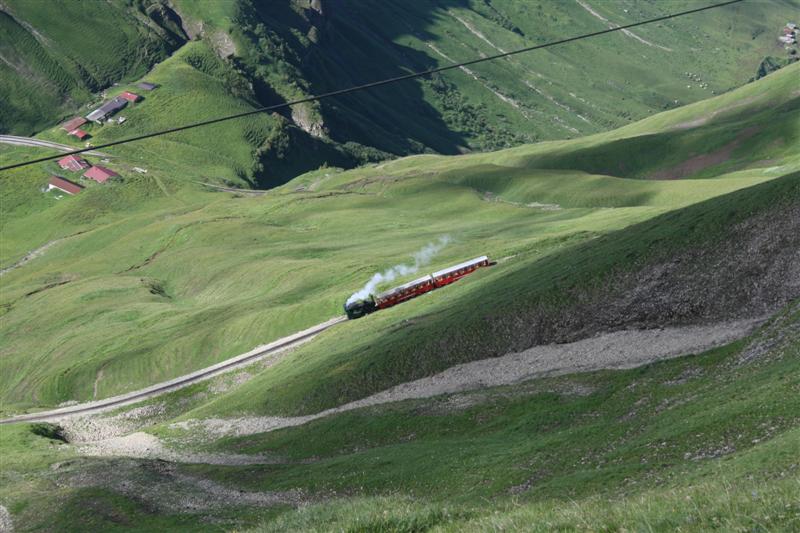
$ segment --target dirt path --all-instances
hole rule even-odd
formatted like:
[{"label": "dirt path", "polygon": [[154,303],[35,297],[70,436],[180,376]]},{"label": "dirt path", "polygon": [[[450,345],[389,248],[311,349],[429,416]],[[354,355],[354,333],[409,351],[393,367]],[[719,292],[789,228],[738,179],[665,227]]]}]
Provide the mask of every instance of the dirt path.
[{"label": "dirt path", "polygon": [[396,386],[366,398],[310,415],[294,417],[246,417],[230,419],[204,419],[175,423],[170,427],[194,431],[203,430],[209,437],[238,436],[267,432],[283,428],[297,426],[327,416],[364,407],[411,399],[418,399],[482,388],[513,384],[533,378],[599,370],[632,368],[653,362],[704,351],[733,341],[746,335],[763,322],[763,319],[733,321],[707,326],[690,326],[648,330],[627,330],[604,334],[568,344],[536,346],[525,351],[459,365],[432,376]]},{"label": "dirt path", "polygon": [[341,322],[346,321],[346,317],[335,317],[327,321],[297,333],[258,347],[250,351],[205,368],[168,381],[122,395],[108,398],[102,400],[72,405],[52,410],[22,415],[0,420],[0,424],[22,422],[56,420],[72,416],[92,414],[101,412],[142,401],[186,386],[252,363],[268,355],[294,347],[310,340],[323,331]]},{"label": "dirt path", "polygon": [[[607,24],[609,28],[614,28],[618,26],[607,19],[595,11],[587,4],[581,0],[576,0],[578,4],[595,17]],[[624,34],[646,45],[664,50],[670,52],[674,51],[671,49],[648,41],[626,29],[623,30],[621,30]]]},{"label": "dirt path", "polygon": [[727,161],[731,158],[732,153],[743,143],[756,134],[761,128],[757,126],[752,126],[742,130],[737,134],[736,138],[723,146],[711,152],[692,157],[672,167],[660,170],[647,177],[653,179],[678,179],[687,177],[713,166],[718,165]]},{"label": "dirt path", "polygon": [[228,187],[217,185],[205,182],[196,181],[194,182],[219,191],[246,194],[256,196],[260,196],[268,193],[268,190],[254,189],[244,189],[240,188]]},{"label": "dirt path", "polygon": [[15,263],[7,267],[0,270],[0,277],[11,271],[22,266],[32,260],[42,255],[46,250],[62,241],[87,232],[88,231],[83,231],[50,241],[45,244],[29,252],[18,261]]}]

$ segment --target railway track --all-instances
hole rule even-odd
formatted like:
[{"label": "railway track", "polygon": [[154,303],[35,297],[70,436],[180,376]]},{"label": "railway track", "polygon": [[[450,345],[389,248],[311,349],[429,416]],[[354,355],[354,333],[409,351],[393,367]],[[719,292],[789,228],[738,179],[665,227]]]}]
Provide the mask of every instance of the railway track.
[{"label": "railway track", "polygon": [[[26,137],[7,135],[0,135],[0,143],[21,146],[27,146],[43,148],[48,148],[66,152],[72,151],[77,149],[76,147],[58,143],[47,141]],[[103,152],[87,151],[87,155],[102,157],[108,157],[109,155]]]},{"label": "railway track", "polygon": [[1,420],[1,424],[55,420],[71,416],[93,414],[132,404],[170,392],[249,364],[263,357],[301,344],[310,340],[322,332],[347,319],[345,316],[339,316],[294,334],[258,347],[250,351],[197,371],[136,391],[104,399],[51,410],[19,415]]}]

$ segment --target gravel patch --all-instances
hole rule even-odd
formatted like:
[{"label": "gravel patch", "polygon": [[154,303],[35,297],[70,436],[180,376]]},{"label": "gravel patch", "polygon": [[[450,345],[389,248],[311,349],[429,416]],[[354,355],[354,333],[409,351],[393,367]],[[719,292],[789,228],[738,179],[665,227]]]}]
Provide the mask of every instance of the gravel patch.
[{"label": "gravel patch", "polygon": [[0,505],[0,533],[10,533],[14,531],[11,515],[5,506]]},{"label": "gravel patch", "polygon": [[269,464],[283,464],[284,460],[273,456],[259,455],[221,454],[185,452],[170,449],[156,436],[142,432],[136,432],[128,435],[114,437],[77,446],[77,451],[83,455],[105,457],[126,457],[144,459],[152,459],[180,463],[197,463],[233,466],[238,465]]},{"label": "gravel patch", "polygon": [[97,416],[70,417],[57,421],[63,429],[68,442],[73,443],[81,443],[98,441],[121,436],[135,431],[144,426],[156,422],[166,413],[166,406],[162,403],[137,407],[116,415],[103,417]]},{"label": "gravel patch", "polygon": [[625,369],[693,353],[699,353],[731,342],[748,334],[764,320],[750,319],[734,321],[708,326],[692,326],[645,330],[626,330],[609,333],[571,343],[537,346],[520,352],[458,365],[432,376],[401,384],[371,396],[311,415],[292,417],[276,417],[272,416],[193,420],[172,424],[170,428],[205,432],[209,437],[241,436],[272,431],[288,427],[298,426],[323,417],[364,407],[412,399],[419,399],[483,388],[514,384],[534,378],[605,369]]}]

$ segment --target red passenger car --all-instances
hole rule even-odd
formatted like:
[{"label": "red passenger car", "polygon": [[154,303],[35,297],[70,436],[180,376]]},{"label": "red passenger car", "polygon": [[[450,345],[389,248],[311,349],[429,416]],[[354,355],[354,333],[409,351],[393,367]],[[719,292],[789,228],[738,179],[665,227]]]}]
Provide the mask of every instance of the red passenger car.
[{"label": "red passenger car", "polygon": [[365,299],[345,304],[344,309],[349,319],[357,318],[381,309],[391,307],[420,295],[454,282],[481,267],[488,266],[492,264],[487,256],[482,256],[477,258],[458,264],[443,270],[438,271],[376,295],[371,295]]}]

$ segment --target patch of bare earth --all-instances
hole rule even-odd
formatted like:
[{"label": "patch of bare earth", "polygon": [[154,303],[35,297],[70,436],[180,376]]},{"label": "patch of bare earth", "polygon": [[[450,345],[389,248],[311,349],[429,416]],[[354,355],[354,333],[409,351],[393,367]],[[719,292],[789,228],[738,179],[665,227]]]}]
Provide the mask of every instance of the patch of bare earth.
[{"label": "patch of bare earth", "polygon": [[115,459],[101,462],[69,461],[53,465],[53,475],[58,486],[69,488],[100,487],[120,493],[143,503],[149,508],[165,513],[202,513],[209,510],[225,509],[234,506],[250,506],[267,507],[279,505],[299,506],[307,500],[300,490],[278,491],[245,491],[228,487],[208,479],[183,473],[178,465],[163,461],[143,461],[132,459]]},{"label": "patch of bare earth", "polygon": [[0,505],[0,533],[10,533],[14,531],[13,523],[11,515],[5,506]]},{"label": "patch of bare earth", "polygon": [[509,339],[512,351],[521,351],[531,346],[553,343],[571,342],[606,332],[624,329],[649,329],[668,326],[710,324],[733,320],[770,316],[800,297],[800,205],[778,206],[766,213],[751,217],[730,227],[727,239],[680,251],[638,270],[617,272],[593,288],[573,289],[564,299],[577,303],[558,311],[546,304],[534,306],[525,313],[510,318],[506,316],[488,317],[490,328],[487,334]]},{"label": "patch of bare earth", "polygon": [[757,133],[760,129],[756,126],[752,126],[741,131],[733,141],[712,152],[695,156],[673,167],[656,172],[649,176],[650,179],[678,179],[693,175],[705,169],[725,162],[729,160],[733,151],[737,148],[745,141]]},{"label": "patch of bare earth", "polygon": [[163,419],[166,409],[164,404],[143,405],[112,416],[93,416],[67,417],[58,421],[64,430],[64,434],[70,443],[82,443],[93,442],[118,437],[135,431],[142,427],[155,423]]},{"label": "patch of bare earth", "polygon": [[[751,332],[761,321],[756,319],[736,321],[709,326],[694,326],[648,330],[617,331],[571,343],[536,346],[525,351],[458,365],[432,376],[401,384],[371,396],[311,415],[292,417],[245,417],[230,419],[209,419],[172,423],[171,428],[200,432],[213,438],[248,435],[301,425],[320,418],[356,409],[406,400],[427,398],[477,389],[515,384],[535,378],[604,369],[632,368],[656,361],[704,351],[733,341]],[[466,397],[463,402],[471,403]]]},{"label": "patch of bare earth", "polygon": [[126,457],[144,459],[154,459],[177,463],[211,464],[232,466],[262,464],[282,464],[287,461],[281,457],[262,455],[250,455],[219,453],[198,453],[173,449],[164,444],[158,437],[144,432],[136,432],[127,435],[109,438],[76,446],[77,451],[83,455],[99,457]]},{"label": "patch of bare earth", "polygon": [[800,311],[800,301],[796,301],[789,306],[787,310],[776,317],[742,350],[735,362],[736,367],[765,361],[770,361],[784,356],[785,351],[800,339],[800,321],[793,319]]},{"label": "patch of bare earth", "polygon": [[714,111],[706,115],[692,120],[674,125],[672,129],[677,130],[689,129],[704,125],[719,115],[723,114],[731,110],[749,105],[758,99],[760,97],[752,96],[739,100],[734,103]]}]

